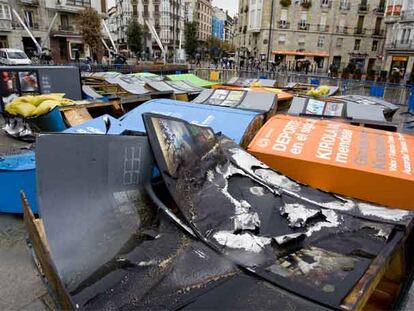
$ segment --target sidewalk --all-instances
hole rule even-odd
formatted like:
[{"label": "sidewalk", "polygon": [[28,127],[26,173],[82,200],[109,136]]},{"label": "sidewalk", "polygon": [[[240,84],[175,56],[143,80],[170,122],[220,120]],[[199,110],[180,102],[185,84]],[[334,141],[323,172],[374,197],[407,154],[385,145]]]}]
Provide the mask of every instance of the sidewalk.
[{"label": "sidewalk", "polygon": [[54,304],[48,293],[46,288],[42,281],[37,269],[34,263],[31,252],[26,244],[27,234],[22,217],[14,215],[0,214],[0,310],[27,310],[40,311],[55,310]]}]

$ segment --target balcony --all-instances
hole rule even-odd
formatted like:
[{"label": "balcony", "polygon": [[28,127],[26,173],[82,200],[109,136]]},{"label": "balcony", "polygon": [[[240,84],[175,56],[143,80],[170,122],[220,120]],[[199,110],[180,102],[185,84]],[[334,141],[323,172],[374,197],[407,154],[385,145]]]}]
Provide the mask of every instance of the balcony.
[{"label": "balcony", "polygon": [[358,12],[361,13],[368,13],[369,9],[369,5],[366,3],[360,3],[358,6]]},{"label": "balcony", "polygon": [[37,0],[20,0],[20,3],[24,5],[30,5],[35,6],[39,5],[39,1]]},{"label": "balcony", "polygon": [[379,5],[375,10],[376,13],[380,15],[383,15],[385,12],[385,5]]},{"label": "balcony", "polygon": [[71,6],[90,7],[91,5],[91,0],[66,0],[66,5]]},{"label": "balcony", "polygon": [[[15,21],[16,22],[12,22],[12,28],[18,30],[24,29],[22,25],[19,22]],[[39,25],[38,23],[34,23],[30,25],[27,25],[26,23],[27,28],[31,30],[39,30]]]},{"label": "balcony", "polygon": [[349,2],[342,2],[341,0],[339,8],[341,10],[350,10],[351,6],[351,3]]},{"label": "balcony", "polygon": [[414,10],[404,10],[403,12],[402,10],[401,17],[401,22],[413,22],[414,20]]},{"label": "balcony", "polygon": [[343,34],[348,34],[348,27],[344,26],[336,26],[336,33]]},{"label": "balcony", "polygon": [[329,25],[324,25],[318,24],[317,27],[317,31],[320,32],[329,32]]},{"label": "balcony", "polygon": [[72,33],[75,32],[75,27],[72,25],[59,25],[58,28],[60,32],[68,32]]},{"label": "balcony", "polygon": [[413,50],[414,48],[414,40],[411,40],[402,42],[399,40],[395,40],[390,43],[386,44],[385,47],[386,49],[390,49],[407,50]]},{"label": "balcony", "polygon": [[385,35],[385,29],[375,29],[373,32],[373,36],[382,37],[386,36]]},{"label": "balcony", "polygon": [[73,25],[59,25],[51,31],[51,35],[54,36],[58,35],[62,36],[69,35],[77,35],[79,34],[76,27]]},{"label": "balcony", "polygon": [[280,20],[278,24],[278,28],[283,29],[290,29],[290,23],[285,20]]},{"label": "balcony", "polygon": [[299,23],[298,24],[298,30],[309,30],[310,26],[310,24],[302,22],[301,22]]},{"label": "balcony", "polygon": [[331,8],[332,6],[332,1],[330,0],[321,0],[321,4],[320,7],[323,8]]},{"label": "balcony", "polygon": [[365,35],[366,33],[366,28],[358,27],[357,26],[354,30],[354,35]]},{"label": "balcony", "polygon": [[12,24],[11,20],[9,20],[1,19],[0,22],[0,31],[12,31]]}]

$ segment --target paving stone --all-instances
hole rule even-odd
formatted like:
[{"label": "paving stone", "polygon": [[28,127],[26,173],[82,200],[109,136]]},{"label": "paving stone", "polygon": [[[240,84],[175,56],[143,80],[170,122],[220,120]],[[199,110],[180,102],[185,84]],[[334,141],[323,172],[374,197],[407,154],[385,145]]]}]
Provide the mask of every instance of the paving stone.
[{"label": "paving stone", "polygon": [[32,255],[26,244],[27,233],[25,229],[22,217],[4,214],[0,214],[0,301],[0,310],[18,310],[34,301],[47,293],[47,291],[33,262]]}]

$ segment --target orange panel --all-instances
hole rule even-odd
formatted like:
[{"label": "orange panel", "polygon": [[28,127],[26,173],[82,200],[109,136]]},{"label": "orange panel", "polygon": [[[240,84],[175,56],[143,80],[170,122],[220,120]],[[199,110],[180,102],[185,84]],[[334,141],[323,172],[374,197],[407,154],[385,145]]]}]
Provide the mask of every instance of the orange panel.
[{"label": "orange panel", "polygon": [[258,158],[273,168],[294,179],[320,189],[371,202],[396,208],[414,209],[414,137],[397,133],[366,128],[333,121],[311,119],[281,115],[277,115],[269,120],[262,128],[249,145],[248,150]]}]

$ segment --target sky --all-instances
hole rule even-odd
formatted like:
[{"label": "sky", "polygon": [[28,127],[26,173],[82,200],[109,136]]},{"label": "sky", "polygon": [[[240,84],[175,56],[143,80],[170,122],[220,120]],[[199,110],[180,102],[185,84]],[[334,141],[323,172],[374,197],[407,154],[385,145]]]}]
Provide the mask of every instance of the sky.
[{"label": "sky", "polygon": [[229,11],[229,15],[232,16],[233,16],[237,13],[238,9],[238,0],[213,0],[213,5]]},{"label": "sky", "polygon": [[[213,5],[229,11],[229,15],[233,17],[238,10],[238,0],[213,0]],[[107,2],[108,8],[109,8],[115,4],[115,0],[107,0]]]}]

